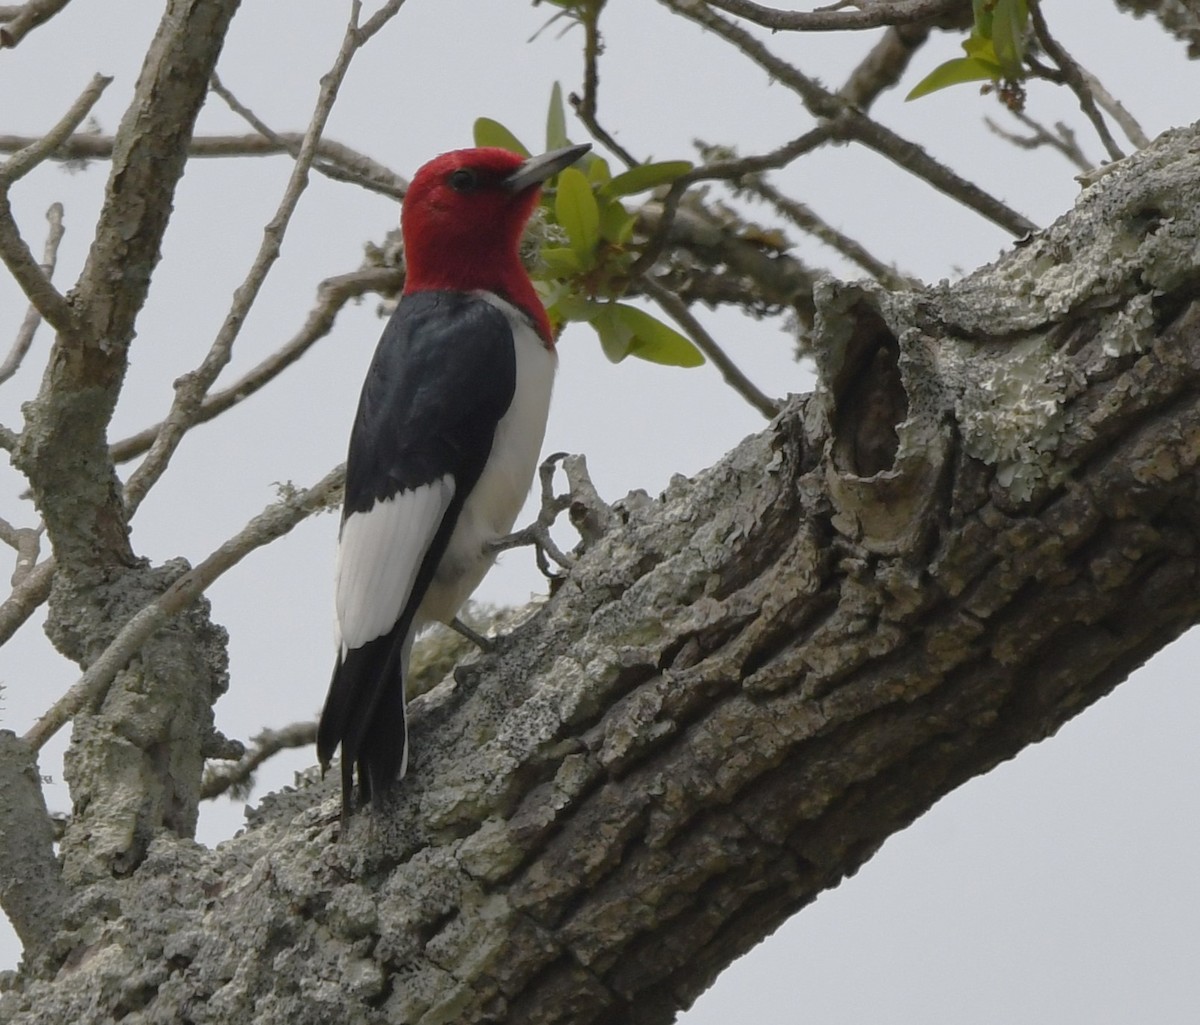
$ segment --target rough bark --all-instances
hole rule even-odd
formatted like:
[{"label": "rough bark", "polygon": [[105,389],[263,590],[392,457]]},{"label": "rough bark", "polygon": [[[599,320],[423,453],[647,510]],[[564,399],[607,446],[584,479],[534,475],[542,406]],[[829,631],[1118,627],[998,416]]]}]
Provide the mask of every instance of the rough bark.
[{"label": "rough bark", "polygon": [[2,1021],[271,1022],[535,1023],[668,1022],[737,956],[846,874],[949,790],[1052,733],[1200,617],[1197,564],[1200,389],[1200,129],[1173,132],[1092,184],[1071,214],[964,281],[906,295],[830,283],[817,290],[823,391],[795,399],[770,427],[693,480],[677,479],[657,501],[636,494],[619,505],[620,524],[590,549],[555,594],[500,646],[415,702],[412,770],[386,813],[355,816],[341,842],[332,780],[267,799],[245,833],[213,852],[164,833],[132,876],[81,887],[44,968],[27,970],[0,1004]]},{"label": "rough bark", "polygon": [[[128,514],[108,444],[107,430],[124,378],[136,319],[145,301],[187,155],[188,142],[238,0],[170,0],[149,49],[131,103],[116,133],[104,204],[84,270],[71,297],[73,330],[58,335],[37,398],[25,407],[26,425],[12,458],[27,478],[54,550],[56,570],[50,596],[47,633],[62,653],[86,667],[104,651],[126,619],[162,592],[186,568],[178,564],[155,568],[137,558],[130,544]],[[200,603],[148,644],[113,686],[103,706],[78,715],[65,767],[75,809],[63,851],[66,876],[74,881],[131,869],[140,861],[154,833],[164,826],[185,837],[194,834],[204,757],[214,753],[212,705],[226,687],[224,633],[208,621],[207,603]]]},{"label": "rough bark", "polygon": [[2,730],[0,736],[0,862],[4,869],[0,876],[0,897],[25,949],[36,950],[44,948],[57,932],[69,894],[56,862],[53,847],[53,827],[46,805],[36,757],[28,744],[10,731]]}]

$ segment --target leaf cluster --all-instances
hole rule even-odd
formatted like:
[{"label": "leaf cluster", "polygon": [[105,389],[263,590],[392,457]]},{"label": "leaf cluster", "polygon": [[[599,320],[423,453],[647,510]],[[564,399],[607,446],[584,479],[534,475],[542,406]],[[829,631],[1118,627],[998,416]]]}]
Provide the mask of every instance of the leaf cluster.
[{"label": "leaf cluster", "polygon": [[[539,265],[531,273],[556,331],[568,322],[588,323],[596,332],[606,357],[616,363],[631,355],[658,364],[687,367],[702,365],[704,357],[689,339],[648,312],[619,300],[629,292],[632,282],[631,270],[641,250],[633,237],[637,218],[621,200],[671,183],[694,166],[683,160],[641,164],[614,176],[605,159],[590,152],[576,165],[563,170],[541,196],[542,213],[547,223],[558,226],[557,236],[541,247]],[[492,119],[480,117],[474,124],[475,145],[500,147],[527,157],[531,152],[507,127]],[[554,83],[547,117],[546,150],[569,146],[561,87]]]},{"label": "leaf cluster", "polygon": [[950,86],[979,81],[992,82],[1004,92],[1006,87],[1018,84],[1026,78],[1024,62],[1029,15],[1028,0],[973,0],[974,22],[970,36],[961,44],[967,56],[944,62],[927,75],[911,90],[906,99],[912,100]]}]

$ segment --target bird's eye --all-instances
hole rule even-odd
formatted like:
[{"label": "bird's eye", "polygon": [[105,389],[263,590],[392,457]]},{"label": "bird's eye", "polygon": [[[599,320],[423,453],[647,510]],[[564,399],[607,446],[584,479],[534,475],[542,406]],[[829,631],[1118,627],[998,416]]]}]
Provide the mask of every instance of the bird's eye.
[{"label": "bird's eye", "polygon": [[475,189],[478,185],[477,177],[474,171],[465,168],[461,168],[456,170],[449,175],[448,182],[452,188],[459,192],[469,192]]}]

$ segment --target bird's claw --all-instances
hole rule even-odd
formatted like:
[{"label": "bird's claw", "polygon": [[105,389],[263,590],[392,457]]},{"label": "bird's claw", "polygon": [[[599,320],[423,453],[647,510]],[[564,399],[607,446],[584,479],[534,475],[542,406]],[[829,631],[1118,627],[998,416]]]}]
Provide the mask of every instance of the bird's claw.
[{"label": "bird's claw", "polygon": [[[563,570],[569,572],[577,556],[609,530],[615,519],[610,507],[601,500],[588,474],[585,457],[560,452],[548,456],[539,467],[542,497],[540,511],[535,521],[528,526],[491,542],[487,551],[493,555],[513,548],[531,545],[535,547],[537,564],[542,573],[551,581],[561,579],[564,574],[555,571],[550,564],[551,560]],[[551,537],[550,529],[563,511],[567,512],[581,539],[572,555],[565,554]],[[556,494],[554,490],[554,475],[560,462],[567,477],[569,491],[565,494]]]},{"label": "bird's claw", "polygon": [[496,649],[495,642],[479,633],[462,621],[459,617],[455,616],[448,625],[461,636],[475,645],[486,654],[492,654]]}]

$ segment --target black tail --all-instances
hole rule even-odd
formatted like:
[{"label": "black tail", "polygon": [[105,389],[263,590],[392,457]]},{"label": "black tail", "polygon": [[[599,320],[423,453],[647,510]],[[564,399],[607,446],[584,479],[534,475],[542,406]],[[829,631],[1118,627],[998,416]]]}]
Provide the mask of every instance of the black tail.
[{"label": "black tail", "polygon": [[328,694],[318,727],[317,750],[322,770],[327,769],[337,748],[341,746],[341,766],[343,818],[354,810],[354,775],[357,768],[359,807],[371,800],[377,807],[389,787],[403,775],[406,766],[407,728],[403,677],[405,644],[398,625],[393,631],[339,657],[334,669]]}]

